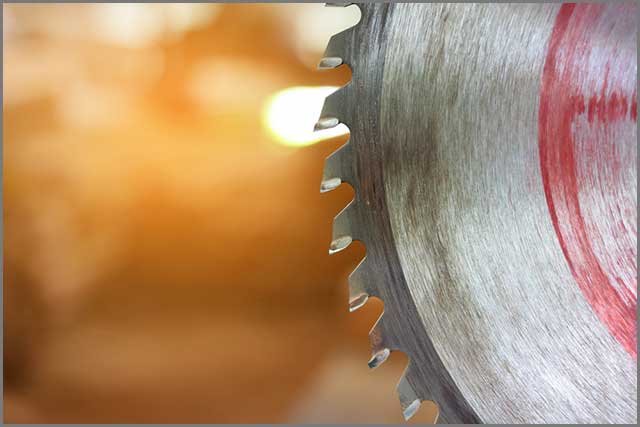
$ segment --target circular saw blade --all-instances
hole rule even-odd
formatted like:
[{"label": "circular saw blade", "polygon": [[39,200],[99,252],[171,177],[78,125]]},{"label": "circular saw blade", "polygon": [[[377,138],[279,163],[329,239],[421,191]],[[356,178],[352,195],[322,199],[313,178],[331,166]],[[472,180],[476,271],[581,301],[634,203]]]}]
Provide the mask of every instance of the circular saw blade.
[{"label": "circular saw blade", "polygon": [[354,75],[349,84],[326,99],[318,128],[345,123],[350,129],[350,141],[327,160],[321,191],[330,191],[343,181],[355,187],[355,199],[335,218],[332,254],[359,240],[366,245],[367,255],[350,277],[350,306],[353,311],[373,296],[384,300],[384,313],[371,331],[372,367],[378,367],[394,349],[407,353],[410,362],[397,388],[405,417],[411,417],[423,399],[437,402],[441,421],[458,423],[571,422],[637,422],[636,316],[637,286],[636,244],[637,67],[637,4],[361,4],[361,23],[331,38],[322,68],[348,64]]}]

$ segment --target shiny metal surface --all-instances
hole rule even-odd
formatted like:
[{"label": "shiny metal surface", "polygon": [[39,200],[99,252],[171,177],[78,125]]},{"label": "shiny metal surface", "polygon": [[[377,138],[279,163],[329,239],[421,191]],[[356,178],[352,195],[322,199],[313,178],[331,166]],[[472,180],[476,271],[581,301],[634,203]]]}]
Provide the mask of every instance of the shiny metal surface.
[{"label": "shiny metal surface", "polygon": [[[379,366],[394,349],[404,351],[411,360],[397,390],[407,419],[424,399],[438,403],[442,422],[637,422],[636,295],[636,159],[637,11],[635,4],[561,6],[557,4],[363,4],[361,23],[331,39],[322,65],[347,63],[354,71],[351,83],[327,99],[319,124],[344,122],[351,130],[350,142],[327,160],[322,190],[330,191],[343,181],[355,187],[355,199],[335,220],[331,252],[342,250],[353,240],[364,241],[368,255],[350,277],[350,308],[357,309],[371,296],[383,299],[386,311],[371,332],[372,368]],[[566,161],[567,144],[572,144],[571,161]]]}]

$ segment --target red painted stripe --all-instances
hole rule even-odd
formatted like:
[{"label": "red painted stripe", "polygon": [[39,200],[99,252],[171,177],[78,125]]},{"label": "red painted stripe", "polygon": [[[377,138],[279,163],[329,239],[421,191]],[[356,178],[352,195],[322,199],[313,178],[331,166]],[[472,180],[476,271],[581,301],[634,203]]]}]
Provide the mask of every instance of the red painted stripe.
[{"label": "red painted stripe", "polygon": [[637,73],[635,40],[637,29],[635,4],[582,4],[563,4],[558,14],[550,41],[542,79],[539,119],[539,150],[544,190],[551,218],[561,247],[569,267],[578,286],[598,317],[630,355],[637,358],[636,317],[637,291],[637,222],[635,188],[636,171]]}]

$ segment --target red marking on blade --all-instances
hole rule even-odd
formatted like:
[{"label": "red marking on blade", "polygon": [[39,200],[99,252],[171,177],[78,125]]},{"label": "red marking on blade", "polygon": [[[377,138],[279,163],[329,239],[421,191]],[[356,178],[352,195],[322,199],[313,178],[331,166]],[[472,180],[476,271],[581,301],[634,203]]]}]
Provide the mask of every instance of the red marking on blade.
[{"label": "red marking on blade", "polygon": [[539,150],[544,190],[550,214],[561,248],[575,280],[597,316],[630,355],[637,358],[637,271],[636,258],[637,252],[636,143],[637,102],[636,3],[630,4],[566,4],[561,7],[552,33],[542,78],[539,118]]}]

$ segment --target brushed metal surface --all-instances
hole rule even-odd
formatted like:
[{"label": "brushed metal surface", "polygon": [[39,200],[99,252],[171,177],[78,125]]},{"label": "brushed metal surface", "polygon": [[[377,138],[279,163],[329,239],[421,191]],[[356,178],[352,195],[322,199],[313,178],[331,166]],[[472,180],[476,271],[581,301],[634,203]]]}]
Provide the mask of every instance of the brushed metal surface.
[{"label": "brushed metal surface", "polygon": [[[411,360],[398,389],[406,416],[416,409],[416,400],[434,400],[440,407],[440,422],[637,422],[637,358],[622,343],[575,278],[551,218],[541,167],[539,140],[541,89],[550,42],[561,6],[557,4],[363,4],[361,24],[332,38],[325,56],[339,59],[353,68],[353,82],[327,99],[322,117],[336,117],[352,130],[349,143],[327,160],[324,179],[338,178],[356,188],[355,200],[334,221],[336,243],[346,236],[365,243],[368,255],[350,279],[351,300],[356,308],[370,296],[382,298],[386,310],[372,331],[373,366],[378,366],[388,355],[387,349],[405,351]],[[609,8],[593,28],[595,64],[607,45],[620,57],[632,59],[618,73],[635,86],[637,79],[636,58],[637,15]],[[636,163],[622,160],[621,184],[612,195],[589,192],[582,201],[597,220],[608,207],[606,199],[623,198],[634,206],[632,235],[600,240],[599,251],[604,252],[630,238],[635,247]],[[620,158],[637,155],[636,120],[619,128],[613,140]]]},{"label": "brushed metal surface", "polygon": [[332,37],[324,56],[338,56],[353,69],[353,77],[349,84],[326,99],[321,117],[337,117],[349,127],[351,135],[348,143],[330,157],[326,162],[323,180],[337,177],[356,188],[355,200],[334,220],[334,240],[348,234],[366,245],[366,257],[350,277],[350,302],[359,304],[368,296],[381,298],[384,302],[384,314],[370,333],[374,355],[385,348],[392,350],[401,349],[412,359],[398,387],[402,409],[410,413],[415,410],[417,399],[438,401],[441,421],[459,423],[475,423],[481,421],[461,394],[442,363],[424,329],[404,278],[398,257],[388,215],[382,169],[384,142],[380,138],[380,100],[387,33],[386,22],[393,5],[385,4],[361,4],[362,18],[358,25]]}]

